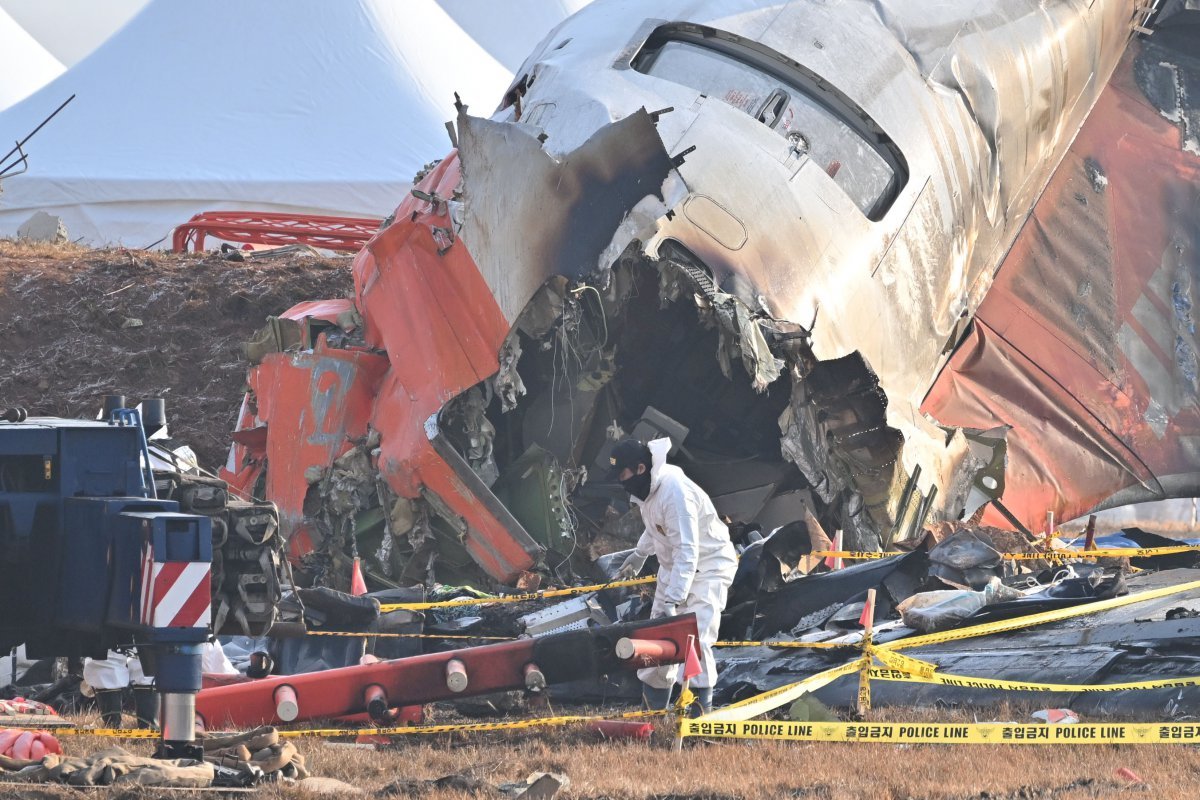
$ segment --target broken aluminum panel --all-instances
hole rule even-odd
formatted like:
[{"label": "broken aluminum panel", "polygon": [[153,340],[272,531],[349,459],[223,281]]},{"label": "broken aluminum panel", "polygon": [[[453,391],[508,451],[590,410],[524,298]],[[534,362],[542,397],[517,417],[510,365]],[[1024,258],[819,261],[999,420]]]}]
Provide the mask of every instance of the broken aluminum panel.
[{"label": "broken aluminum panel", "polygon": [[534,637],[574,630],[580,630],[591,626],[608,625],[614,623],[604,612],[594,594],[570,599],[521,617],[519,621],[527,634]]},{"label": "broken aluminum panel", "polygon": [[[1003,502],[1028,527],[1039,530],[1049,509],[1061,520],[1138,501],[1200,495],[1200,387],[1194,307],[1200,300],[1200,227],[1194,211],[1200,204],[1200,152],[1195,152],[1192,123],[1200,108],[1200,28],[1165,28],[1133,44],[1073,144],[1002,267],[971,328],[926,399],[923,410],[944,424],[977,427],[1011,425]],[[995,511],[989,509],[984,523],[1005,525]]]},{"label": "broken aluminum panel", "polygon": [[[1200,617],[1165,618],[1169,610],[1179,608],[1200,613],[1200,591],[1195,590],[1020,631],[905,650],[906,655],[936,663],[944,673],[1035,682],[1087,684],[1124,682],[1195,675],[1195,647],[1200,638]],[[1083,715],[1130,715],[1143,718],[1172,717],[1200,712],[1200,693],[1187,689],[1068,694],[1001,691],[904,682],[872,681],[872,704],[985,707],[1019,702],[1068,707]],[[717,653],[719,676],[718,697],[726,701],[775,688],[840,663],[842,657],[814,652],[763,648],[721,648]],[[1127,581],[1130,593],[1198,580],[1200,571],[1177,569],[1131,576]],[[814,694],[830,706],[854,707],[857,697],[857,678],[839,680]],[[899,627],[876,636],[878,643],[913,634],[910,629]]]}]

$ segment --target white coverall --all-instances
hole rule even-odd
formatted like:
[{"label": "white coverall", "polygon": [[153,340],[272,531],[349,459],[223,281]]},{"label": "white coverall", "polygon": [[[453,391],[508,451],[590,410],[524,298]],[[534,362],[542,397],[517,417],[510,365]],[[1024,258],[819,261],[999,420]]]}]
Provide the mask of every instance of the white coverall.
[{"label": "white coverall", "polygon": [[[153,685],[154,679],[144,675],[140,659],[136,655],[128,656],[116,651],[109,651],[105,660],[85,659],[83,670],[84,680],[95,689],[122,689],[129,685],[140,686]],[[208,674],[239,674],[225,655],[219,644],[206,642],[202,651],[202,672]]]},{"label": "white coverall", "polygon": [[[651,554],[656,555],[659,563],[658,579],[651,617],[689,613],[696,613],[703,672],[691,682],[697,689],[714,687],[717,673],[711,645],[717,640],[720,620],[737,567],[737,557],[726,526],[719,518],[710,498],[678,467],[665,463],[671,444],[669,439],[661,438],[648,443],[652,458],[650,493],[644,502],[633,496],[630,501],[639,504],[645,529],[634,551],[642,565]],[[678,680],[679,664],[638,670],[639,679],[656,689],[669,689]]]},{"label": "white coverall", "polygon": [[144,675],[140,660],[137,656],[128,656],[111,649],[105,659],[85,659],[83,667],[83,678],[93,688],[99,690],[122,689],[131,684],[147,686],[153,684],[153,679]]}]

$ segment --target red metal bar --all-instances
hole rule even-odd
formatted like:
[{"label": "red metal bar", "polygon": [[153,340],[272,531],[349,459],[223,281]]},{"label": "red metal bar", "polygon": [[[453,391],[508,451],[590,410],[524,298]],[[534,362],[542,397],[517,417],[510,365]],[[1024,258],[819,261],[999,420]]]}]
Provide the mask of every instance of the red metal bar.
[{"label": "red metal bar", "polygon": [[684,648],[678,646],[675,642],[668,640],[656,640],[625,638],[618,640],[615,646],[615,654],[620,660],[635,662],[639,667],[648,667],[674,663],[679,663],[678,653],[685,652]]},{"label": "red metal bar", "polygon": [[[366,687],[379,686],[392,706],[411,706],[440,700],[526,688],[526,665],[537,664],[549,684],[592,678],[619,670],[631,670],[640,666],[634,661],[617,659],[614,646],[619,639],[643,640],[670,641],[678,654],[684,653],[688,635],[697,636],[694,614],[681,617],[578,631],[357,666],[296,675],[265,678],[257,681],[202,690],[196,697],[196,713],[208,730],[285,722],[278,713],[276,693],[284,685],[293,691],[297,708],[295,720],[330,719],[367,712]],[[471,680],[463,693],[447,688],[447,664],[453,660],[460,661]]]},{"label": "red metal bar", "polygon": [[371,720],[380,724],[390,724],[398,716],[396,711],[390,711],[386,690],[378,684],[369,684],[364,691],[364,698],[367,708],[367,712]]},{"label": "red metal bar", "polygon": [[309,215],[248,211],[200,212],[173,232],[172,247],[175,252],[187,252],[189,248],[198,251],[203,250],[206,236],[212,236],[226,241],[270,245],[306,244],[311,246],[340,251],[357,252],[380,229],[381,219]]},{"label": "red metal bar", "polygon": [[294,687],[288,684],[279,684],[272,694],[276,715],[281,721],[288,722],[295,720],[299,714],[300,709]]},{"label": "red metal bar", "polygon": [[469,684],[469,677],[467,673],[465,664],[460,659],[450,659],[446,664],[445,675],[446,673],[446,685],[449,690],[456,693],[460,693],[466,690]]},{"label": "red metal bar", "polygon": [[523,669],[525,685],[526,690],[532,692],[539,692],[544,690],[547,685],[545,675],[535,663],[529,662]]}]

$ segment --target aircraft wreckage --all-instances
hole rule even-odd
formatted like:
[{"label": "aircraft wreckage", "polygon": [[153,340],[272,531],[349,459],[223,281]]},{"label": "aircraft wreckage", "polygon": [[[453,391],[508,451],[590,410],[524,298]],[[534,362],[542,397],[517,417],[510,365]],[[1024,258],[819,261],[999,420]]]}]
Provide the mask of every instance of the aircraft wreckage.
[{"label": "aircraft wreckage", "polygon": [[1154,36],[1139,35],[1148,13],[1132,0],[909,3],[838,0],[626,3],[598,0],[555,30],[523,66],[495,115],[481,119],[461,103],[449,131],[454,150],[418,174],[414,189],[354,261],[355,298],[312,301],[276,317],[246,351],[254,366],[224,477],[239,490],[277,502],[292,556],[315,581],[345,588],[349,559],[360,554],[375,586],[468,582],[523,586],[590,573],[596,555],[629,546],[641,530],[618,486],[603,482],[609,446],[622,434],[671,436],[675,460],[706,489],[737,531],[770,531],[811,514],[823,531],[842,531],[847,550],[877,550],[937,520],[963,520],[988,505],[983,521],[1035,527],[1051,510],[1059,520],[1126,502],[1194,494],[1200,489],[1194,301],[1200,260],[1195,210],[1200,204],[1200,65],[1190,3],[1170,3],[1158,12]]}]

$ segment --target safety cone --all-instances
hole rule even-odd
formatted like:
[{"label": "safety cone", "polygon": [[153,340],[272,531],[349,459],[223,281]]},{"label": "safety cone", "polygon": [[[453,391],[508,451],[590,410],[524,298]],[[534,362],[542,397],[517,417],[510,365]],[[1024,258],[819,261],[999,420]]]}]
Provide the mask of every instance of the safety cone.
[{"label": "safety cone", "polygon": [[364,595],[368,592],[362,573],[359,556],[353,559],[352,573],[350,585],[350,594],[356,596]]}]

